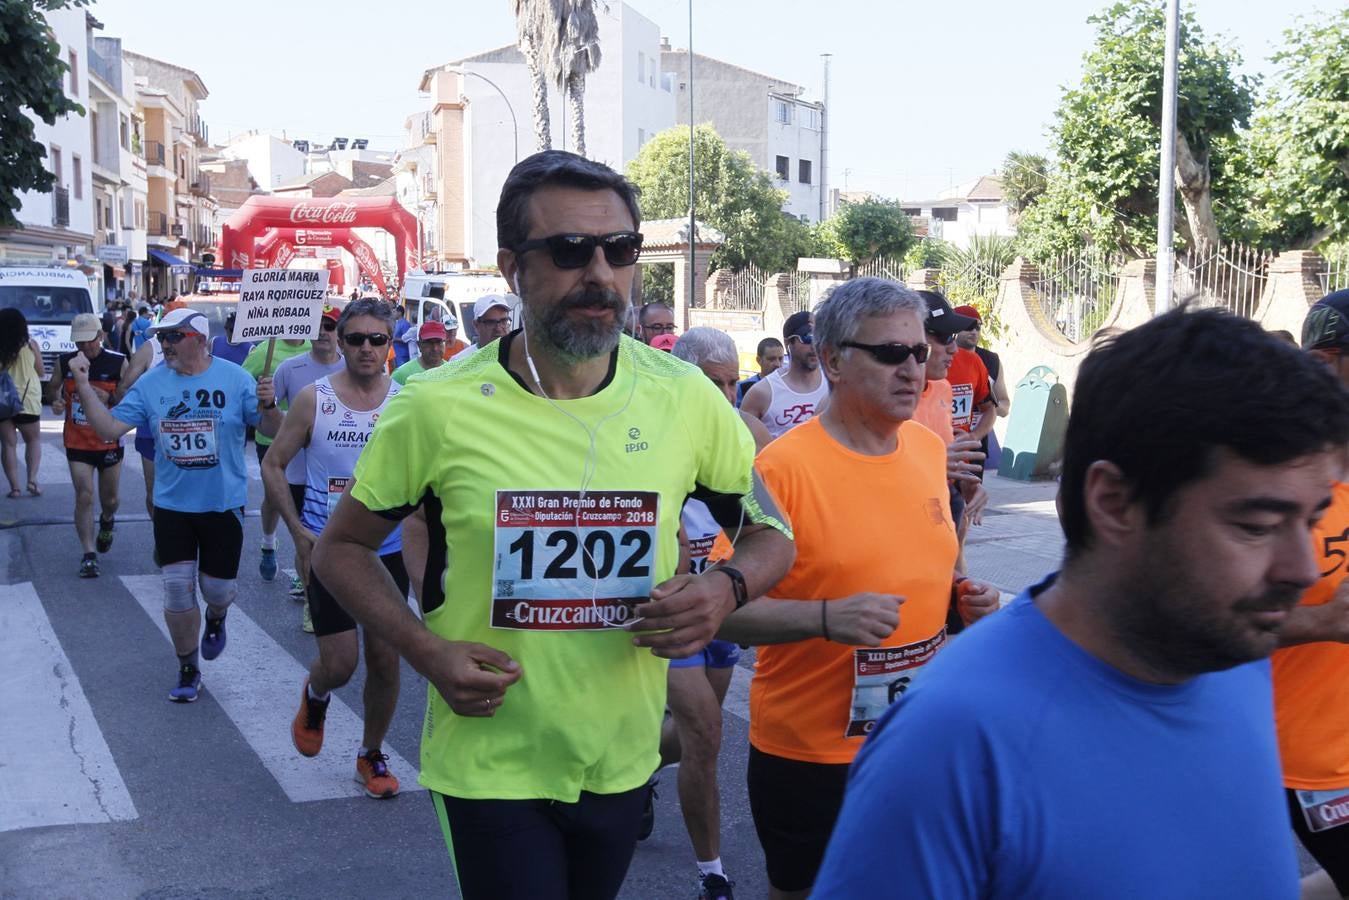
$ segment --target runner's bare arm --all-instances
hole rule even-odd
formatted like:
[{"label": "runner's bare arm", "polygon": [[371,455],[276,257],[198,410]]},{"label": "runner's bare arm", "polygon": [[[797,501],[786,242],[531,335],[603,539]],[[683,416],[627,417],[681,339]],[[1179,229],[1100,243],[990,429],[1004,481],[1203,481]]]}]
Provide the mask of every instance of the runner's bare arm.
[{"label": "runner's bare arm", "polygon": [[760,451],[772,441],[772,437],[761,420],[744,412],[743,407],[739,412],[742,420],[745,424],[754,440],[756,452]]},{"label": "runner's bare arm", "polygon": [[1000,378],[992,382],[992,392],[996,405],[996,414],[1000,417],[1006,417],[1010,411],[1010,402],[1004,378]]},{"label": "runner's bare arm", "polygon": [[70,370],[74,375],[77,391],[88,421],[100,438],[106,441],[114,441],[133,429],[134,425],[125,423],[111,415],[99,396],[99,392],[90,384],[88,377],[90,365],[89,360],[81,353],[77,353],[69,363]]},{"label": "runner's bare arm", "polygon": [[[279,513],[292,536],[297,541],[296,550],[300,552],[299,542],[307,538],[310,548],[314,538],[304,527],[291,499],[285,468],[300,451],[309,445],[315,405],[315,392],[312,385],[304,388],[295,399],[261,465],[262,480],[268,498]],[[305,547],[303,555],[307,556],[309,547]]]},{"label": "runner's bare arm", "polygon": [[1280,632],[1279,645],[1285,647],[1323,641],[1349,643],[1349,579],[1342,581],[1331,599],[1322,604],[1306,606],[1301,604],[1290,611]]},{"label": "runner's bare arm", "polygon": [[992,398],[988,396],[974,411],[979,418],[978,422],[969,434],[972,439],[981,441],[992,429],[997,417],[995,403]]},{"label": "runner's bare arm", "polygon": [[[666,658],[684,658],[697,652],[716,636],[724,620],[735,609],[735,594],[732,579],[713,568],[697,576],[679,575],[652,589],[653,602],[639,606],[641,632],[633,639],[636,646],[650,648],[655,655]],[[789,570],[795,556],[794,545],[789,536],[772,525],[747,524],[740,528],[735,544],[734,567],[742,573],[750,597],[757,596],[772,588]]]},{"label": "runner's bare arm", "polygon": [[429,533],[426,518],[426,507],[422,504],[402,522],[402,557],[414,595],[420,603],[423,599],[423,584],[429,548]]},{"label": "runner's bare arm", "polygon": [[29,346],[34,358],[34,367],[40,380],[45,380],[47,376],[46,366],[39,346],[35,339],[29,339]]},{"label": "runner's bare arm", "polygon": [[148,369],[153,359],[153,348],[148,341],[132,354],[125,366],[123,376],[113,396],[113,405],[120,401],[135,383]]},{"label": "runner's bare arm", "polygon": [[522,667],[507,654],[482,643],[448,641],[430,632],[413,613],[377,555],[381,544],[399,521],[371,510],[352,496],[353,481],[334,511],[315,546],[312,562],[313,571],[348,613],[373,634],[390,644],[413,668],[429,680],[457,714],[467,716],[491,716],[499,708],[509,686],[522,677]]},{"label": "runner's bare arm", "polygon": [[748,645],[778,644],[825,637],[836,642],[853,646],[876,646],[898,628],[903,597],[865,592],[838,599],[828,600],[803,600],[760,597],[734,613],[725,621],[717,635],[720,639]]},{"label": "runner's bare arm", "polygon": [[766,379],[755,383],[746,394],[741,404],[741,411],[757,419],[761,420],[771,402],[772,394],[771,386]]}]

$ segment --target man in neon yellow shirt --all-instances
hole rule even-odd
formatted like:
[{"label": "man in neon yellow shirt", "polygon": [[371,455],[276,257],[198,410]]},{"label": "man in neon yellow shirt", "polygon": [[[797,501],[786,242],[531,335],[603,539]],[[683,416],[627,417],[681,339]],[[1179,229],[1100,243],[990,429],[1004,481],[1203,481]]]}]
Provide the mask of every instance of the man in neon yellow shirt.
[{"label": "man in neon yellow shirt", "polygon": [[[507,179],[498,208],[499,267],[523,301],[524,328],[493,342],[466,360],[419,375],[386,408],[355,469],[355,482],[339,503],[315,549],[313,568],[352,617],[395,648],[431,682],[422,744],[422,781],[432,794],[464,898],[614,897],[626,874],[658,754],[668,659],[690,656],[708,643],[727,614],[775,585],[794,557],[789,529],[753,471],[754,442],[733,408],[698,369],[621,335],[641,244],[634,187],[610,168],[561,151],[545,151],[520,162]],[[420,504],[431,530],[420,621],[412,614],[377,560],[381,540]],[[680,507],[689,495],[702,499],[736,543],[735,566],[676,576]]]},{"label": "man in neon yellow shirt", "polygon": [[392,379],[400,385],[405,385],[411,376],[443,365],[445,361],[446,344],[448,333],[441,321],[429,320],[415,327],[419,355],[398,367],[392,374]]}]

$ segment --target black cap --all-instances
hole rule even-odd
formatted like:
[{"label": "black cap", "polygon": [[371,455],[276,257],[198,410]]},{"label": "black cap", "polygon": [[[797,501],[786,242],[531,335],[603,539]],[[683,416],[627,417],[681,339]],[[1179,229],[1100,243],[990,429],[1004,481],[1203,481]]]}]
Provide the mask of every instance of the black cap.
[{"label": "black cap", "polygon": [[1304,321],[1302,333],[1302,348],[1307,349],[1322,349],[1336,347],[1349,347],[1349,288],[1329,293],[1311,307]]},{"label": "black cap", "polygon": [[810,311],[799,311],[789,316],[784,322],[783,331],[784,342],[795,336],[801,336],[812,333],[811,315]]},{"label": "black cap", "polygon": [[955,313],[946,298],[938,292],[925,290],[916,292],[928,303],[929,315],[924,324],[927,331],[941,338],[947,338],[955,334],[972,329],[979,324],[977,319]]}]

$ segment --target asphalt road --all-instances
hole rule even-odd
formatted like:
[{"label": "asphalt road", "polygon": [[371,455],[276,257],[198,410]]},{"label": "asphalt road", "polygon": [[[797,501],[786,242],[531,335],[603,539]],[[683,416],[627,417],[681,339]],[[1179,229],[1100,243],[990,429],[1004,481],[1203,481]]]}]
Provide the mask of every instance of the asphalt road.
[{"label": "asphalt road", "polygon": [[[426,682],[404,665],[399,705],[385,748],[408,762],[393,767],[405,791],[388,802],[366,799],[353,781],[362,673],[336,694],[350,711],[346,736],[334,733],[335,703],[322,755],[303,759],[290,747],[288,726],[315,643],[300,630],[300,606],[287,598],[287,578],[263,583],[258,573],[260,482],[252,481],[237,605],[230,618],[230,645],[217,662],[203,662],[204,690],[197,704],[171,704],[166,695],[176,678],[176,662],[164,633],[138,456],[128,447],[115,545],[102,559],[99,579],[78,579],[79,548],[72,523],[73,494],[53,423],[47,423],[41,477],[45,496],[0,502],[0,745],[0,898],[458,897],[430,801],[414,782]],[[729,703],[721,763],[724,859],[742,897],[762,897],[768,891],[743,785],[747,745],[746,668]],[[664,773],[655,834],[639,846],[622,897],[635,899],[695,897],[693,858],[678,810],[673,768]],[[290,546],[282,528],[279,557],[287,566]]]}]

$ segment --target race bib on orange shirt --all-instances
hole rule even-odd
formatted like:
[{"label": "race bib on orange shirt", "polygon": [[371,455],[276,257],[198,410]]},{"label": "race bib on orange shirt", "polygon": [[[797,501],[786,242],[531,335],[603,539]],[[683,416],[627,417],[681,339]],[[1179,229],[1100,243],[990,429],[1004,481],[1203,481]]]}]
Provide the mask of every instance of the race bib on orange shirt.
[{"label": "race bib on orange shirt", "polygon": [[498,490],[494,534],[494,565],[490,620],[492,628],[552,631],[593,630],[621,626],[639,617],[634,607],[649,600],[654,581],[659,513],[659,494],[647,491],[593,491],[580,496],[574,491]]},{"label": "race bib on orange shirt", "polygon": [[947,630],[944,625],[935,636],[926,640],[891,648],[856,648],[853,655],[854,679],[849,719],[845,732],[846,737],[867,735],[888,707],[902,696],[922,669],[944,644],[947,638]]},{"label": "race bib on orange shirt", "polygon": [[973,385],[967,384],[952,384],[952,424],[955,429],[968,432],[972,427],[973,397]]},{"label": "race bib on orange shirt", "polygon": [[1349,823],[1349,787],[1332,790],[1304,790],[1300,789],[1295,791],[1305,822],[1310,832],[1319,832],[1339,827]]}]

